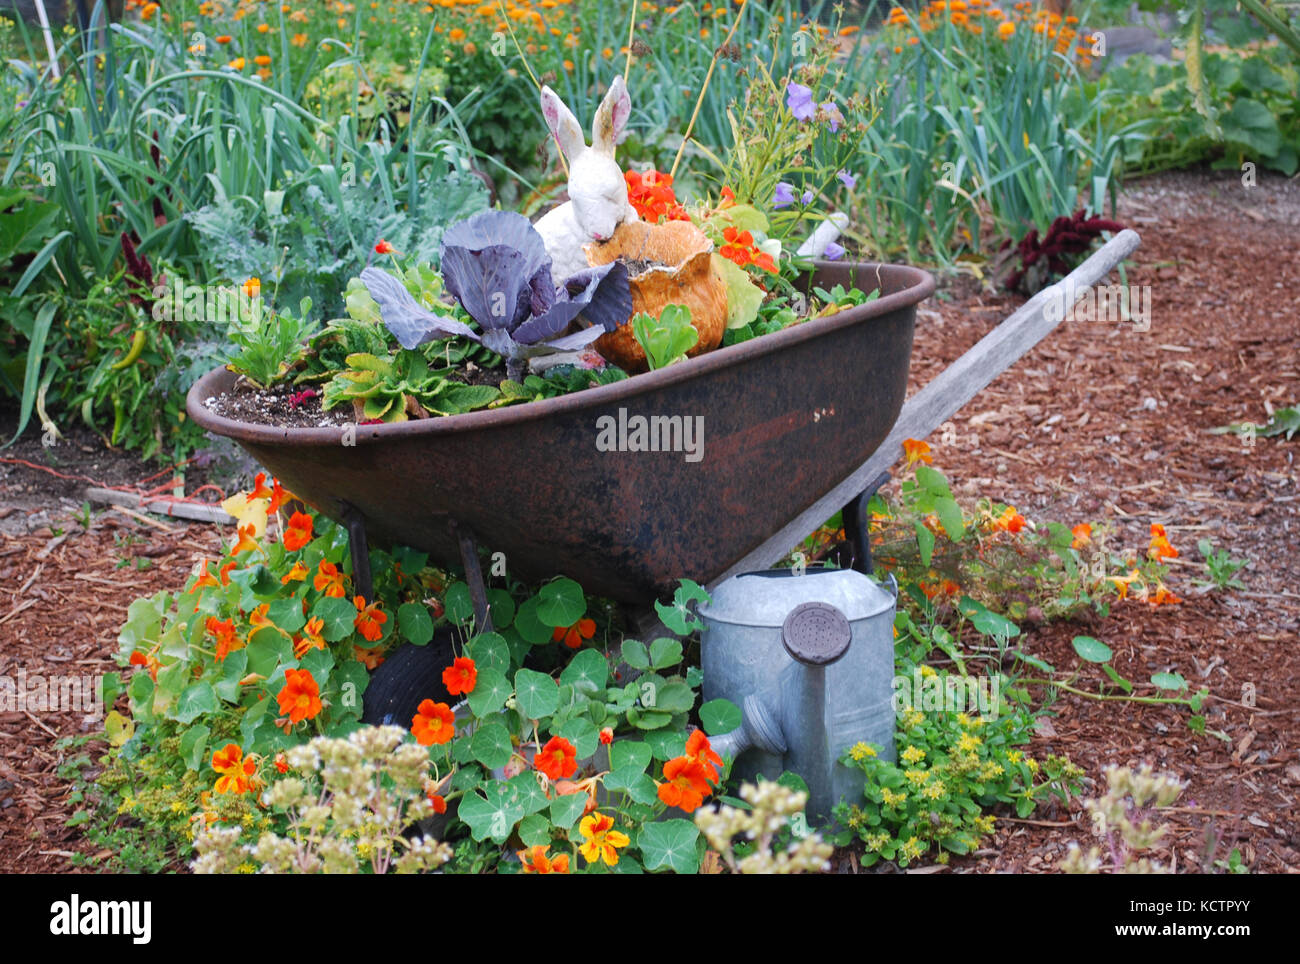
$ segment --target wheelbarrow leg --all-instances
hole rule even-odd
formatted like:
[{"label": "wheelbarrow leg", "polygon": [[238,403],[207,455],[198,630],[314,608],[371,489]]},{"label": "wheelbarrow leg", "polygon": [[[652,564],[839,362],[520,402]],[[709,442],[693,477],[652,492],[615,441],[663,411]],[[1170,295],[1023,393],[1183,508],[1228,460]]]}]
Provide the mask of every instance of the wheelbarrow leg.
[{"label": "wheelbarrow leg", "polygon": [[481,570],[477,542],[471,529],[453,519],[449,519],[449,527],[453,536],[457,541],[465,574],[466,581],[474,608],[476,632],[483,633],[493,631],[490,613],[486,596],[486,587]]},{"label": "wheelbarrow leg", "polygon": [[880,487],[890,480],[890,473],[883,472],[869,484],[866,489],[844,507],[842,511],[843,525],[847,540],[852,549],[850,568],[868,575],[873,574],[874,567],[872,559],[869,527],[870,517],[867,507],[868,502]]},{"label": "wheelbarrow leg", "polygon": [[373,603],[373,584],[369,561],[368,543],[363,516],[353,505],[341,501],[343,520],[349,535],[349,546],[352,564],[354,588],[368,603]]}]

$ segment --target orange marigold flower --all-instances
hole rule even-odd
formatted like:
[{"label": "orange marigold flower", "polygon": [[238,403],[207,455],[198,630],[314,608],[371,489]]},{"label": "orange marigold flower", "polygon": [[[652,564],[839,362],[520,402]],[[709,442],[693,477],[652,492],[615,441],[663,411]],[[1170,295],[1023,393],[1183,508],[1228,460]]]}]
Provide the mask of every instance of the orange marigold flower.
[{"label": "orange marigold flower", "polygon": [[310,572],[300,561],[296,561],[290,571],[284,575],[281,579],[282,584],[286,584],[292,581],[304,581]]},{"label": "orange marigold flower", "polygon": [[1071,548],[1078,549],[1083,547],[1091,543],[1091,538],[1092,528],[1090,524],[1085,523],[1074,526],[1071,530],[1073,538]]},{"label": "orange marigold flower", "polygon": [[457,657],[451,666],[445,668],[442,675],[443,682],[450,695],[467,695],[474,690],[477,679],[476,665],[473,659],[466,657]]},{"label": "orange marigold flower", "polygon": [[309,670],[285,670],[285,684],[278,694],[277,698],[281,715],[287,717],[292,724],[316,717],[322,710],[323,706],[319,696],[319,687]]},{"label": "orange marigold flower", "polygon": [[552,780],[571,777],[577,771],[576,749],[566,738],[555,736],[535,755],[533,761],[534,767]]},{"label": "orange marigold flower", "polygon": [[235,630],[233,618],[218,622],[215,616],[209,616],[205,623],[206,632],[214,636],[217,644],[215,657],[218,662],[223,661],[229,652],[243,648],[245,644]]},{"label": "orange marigold flower", "polygon": [[675,806],[689,813],[701,806],[705,797],[711,793],[708,775],[702,764],[697,760],[682,756],[668,761],[664,768],[664,782],[658,784],[658,798],[669,806]]},{"label": "orange marigold flower", "polygon": [[219,35],[214,38],[217,43],[222,44],[226,44],[230,43],[232,39],[230,35]]},{"label": "orange marigold flower", "polygon": [[544,845],[536,845],[527,849],[516,852],[523,866],[524,873],[549,874],[547,873],[565,874],[569,873],[569,863],[570,859],[568,854],[559,854],[553,857],[548,854],[548,848]]},{"label": "orange marigold flower", "polygon": [[619,858],[617,850],[630,844],[630,838],[625,834],[614,829],[614,818],[608,815],[597,812],[584,816],[579,825],[580,832],[585,839],[579,850],[588,863],[595,863],[602,860],[609,866],[617,865]]},{"label": "orange marigold flower", "polygon": [[261,67],[265,67],[271,64],[272,58],[267,55],[259,55],[254,57],[254,63]]},{"label": "orange marigold flower", "polygon": [[309,41],[308,35],[304,33],[295,33],[293,36],[291,41],[294,46],[299,47],[305,47]]},{"label": "orange marigold flower", "polygon": [[412,731],[418,743],[424,746],[445,744],[451,740],[455,731],[454,714],[446,703],[425,699],[420,704],[412,723]]},{"label": "orange marigold flower", "polygon": [[903,443],[904,452],[906,459],[906,467],[911,467],[919,463],[932,464],[931,448],[926,442],[914,439],[906,439]]},{"label": "orange marigold flower", "polygon": [[387,622],[387,616],[379,607],[379,602],[366,604],[363,596],[354,596],[354,605],[359,612],[354,620],[354,625],[364,638],[371,642],[378,642],[383,637],[383,624]]},{"label": "orange marigold flower", "polygon": [[1003,20],[998,27],[998,32],[1001,37],[1008,38],[1015,34],[1016,26],[1014,22],[1007,20]]},{"label": "orange marigold flower", "polygon": [[220,774],[214,788],[217,793],[232,793],[241,794],[247,792],[252,788],[256,771],[256,762],[252,757],[244,758],[241,748],[237,744],[228,743],[220,750],[214,753],[211,761],[213,769]]},{"label": "orange marigold flower", "polygon": [[588,618],[582,618],[570,627],[556,627],[553,631],[553,641],[563,641],[567,647],[576,649],[581,645],[584,639],[590,639],[594,636],[596,625],[594,621]]},{"label": "orange marigold flower", "polygon": [[709,739],[702,729],[696,729],[687,740],[684,756],[701,764],[711,782],[715,783],[719,780],[716,768],[722,766],[722,758],[712,749]]},{"label": "orange marigold flower", "polygon": [[318,591],[323,591],[325,596],[339,598],[345,598],[344,575],[335,565],[322,559],[318,567],[317,573],[313,580],[313,586]]},{"label": "orange marigold flower", "polygon": [[311,541],[313,532],[313,520],[311,516],[300,512],[294,512],[291,517],[283,538],[283,545],[287,551],[297,551],[301,549]]}]

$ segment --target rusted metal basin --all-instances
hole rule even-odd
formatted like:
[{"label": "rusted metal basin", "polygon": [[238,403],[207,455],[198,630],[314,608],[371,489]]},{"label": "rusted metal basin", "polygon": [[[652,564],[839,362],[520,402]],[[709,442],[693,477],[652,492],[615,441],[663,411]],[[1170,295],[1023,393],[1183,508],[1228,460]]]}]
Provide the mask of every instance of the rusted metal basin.
[{"label": "rusted metal basin", "polygon": [[[470,528],[483,548],[504,553],[510,574],[527,580],[567,574],[590,591],[627,602],[646,603],[686,577],[705,583],[756,547],[862,465],[888,434],[905,400],[916,307],[936,286],[928,273],[908,266],[819,262],[813,284],[883,290],[876,301],[606,386],[526,405],[402,423],[358,426],[347,435],[338,428],[284,428],[232,421],[212,414],[203,401],[231,385],[234,375],[220,368],[195,383],[187,398],[188,415],[209,432],[234,439],[291,491],[326,515],[341,520],[347,504],[361,514],[370,540],[416,546],[444,565],[458,565],[461,554],[448,522]],[[639,419],[674,451],[637,451]]]}]

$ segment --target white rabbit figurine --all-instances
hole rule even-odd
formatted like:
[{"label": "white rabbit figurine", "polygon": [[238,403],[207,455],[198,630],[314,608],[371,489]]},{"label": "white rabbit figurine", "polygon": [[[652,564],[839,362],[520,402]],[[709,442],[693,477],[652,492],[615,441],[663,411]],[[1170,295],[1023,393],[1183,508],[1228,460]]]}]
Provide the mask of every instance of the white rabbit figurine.
[{"label": "white rabbit figurine", "polygon": [[581,127],[572,112],[549,86],[543,86],[540,99],[544,118],[569,162],[568,201],[550,211],[535,223],[553,263],[553,275],[557,282],[589,266],[582,249],[583,244],[607,240],[621,223],[639,219],[629,202],[624,174],[614,158],[615,146],[630,114],[630,99],[622,77],[616,76],[596,113],[593,124],[591,148],[587,146]]}]

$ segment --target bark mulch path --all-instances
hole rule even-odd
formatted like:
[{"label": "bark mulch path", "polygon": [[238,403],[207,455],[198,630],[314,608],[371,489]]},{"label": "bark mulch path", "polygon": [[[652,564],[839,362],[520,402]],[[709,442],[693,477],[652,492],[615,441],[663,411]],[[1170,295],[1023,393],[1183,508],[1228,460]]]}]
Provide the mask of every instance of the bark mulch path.
[{"label": "bark mulch path", "polygon": [[[1268,408],[1300,403],[1300,183],[1266,177],[1248,191],[1230,174],[1172,174],[1130,186],[1119,215],[1144,236],[1127,282],[1153,287],[1152,325],[1146,333],[1122,323],[1068,322],[970,402],[935,448],[935,463],[963,493],[1011,503],[1033,521],[1112,523],[1122,544],[1143,549],[1151,522],[1163,523],[1179,552],[1170,587],[1185,600],[1179,606],[1120,601],[1099,624],[1053,624],[1029,630],[1025,648],[1065,670],[1079,665],[1069,642],[1075,634],[1095,635],[1113,647],[1115,668],[1135,682],[1171,668],[1210,690],[1205,734],[1188,729],[1186,708],[1097,703],[1063,693],[1030,749],[1033,754],[1066,753],[1100,786],[1105,765],[1147,762],[1188,782],[1160,857],[1183,873],[1211,870],[1236,847],[1253,872],[1300,870],[1300,837],[1294,812],[1300,784],[1295,731],[1300,708],[1291,688],[1300,678],[1300,570],[1296,442],[1259,439],[1249,448],[1237,437],[1208,435],[1206,429],[1232,421],[1266,421]],[[222,531],[211,526],[144,522],[118,511],[96,513],[88,531],[75,521],[78,484],[0,460],[0,676],[110,672],[117,633],[131,599],[181,585],[198,556],[214,554]],[[94,849],[64,822],[73,811],[54,741],[96,729],[76,713],[28,715],[0,713],[0,872],[69,870],[69,853]],[[921,386],[1015,308],[1020,299],[986,291],[975,279],[959,278],[921,310],[913,359],[913,388]],[[948,872],[1049,872],[1073,841],[1091,844],[1087,816],[1078,802],[1039,809],[1028,822],[1006,819],[977,856],[954,860]],[[1202,574],[1195,542],[1203,537],[1249,561],[1245,591],[1198,593],[1191,581]],[[74,443],[64,450],[60,469],[116,483],[138,480],[154,471],[125,460],[105,465],[103,453],[77,453]],[[49,456],[29,444],[2,454],[41,463]],[[1104,680],[1099,667],[1086,666],[1079,686]]]}]

